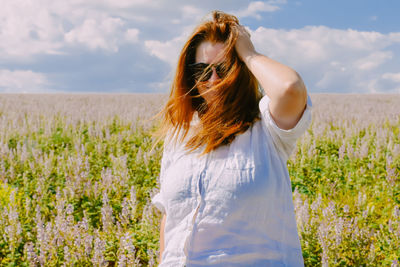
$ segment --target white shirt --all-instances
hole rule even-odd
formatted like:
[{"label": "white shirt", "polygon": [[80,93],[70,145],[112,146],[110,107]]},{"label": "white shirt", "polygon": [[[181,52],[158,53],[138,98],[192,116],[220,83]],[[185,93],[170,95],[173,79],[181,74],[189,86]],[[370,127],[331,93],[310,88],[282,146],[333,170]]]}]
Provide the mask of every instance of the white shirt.
[{"label": "white shirt", "polygon": [[204,147],[190,154],[184,151],[184,144],[173,145],[165,141],[160,173],[160,191],[152,199],[152,204],[166,214],[166,219],[164,236],[165,242],[160,267],[173,266],[304,266],[301,247],[295,217],[291,185],[286,163],[296,144],[296,140],[304,134],[311,122],[311,98],[307,94],[307,106],[300,120],[294,128],[289,130],[280,129],[273,120],[268,109],[269,98],[265,95],[259,103],[261,119],[252,125],[245,133],[238,135],[230,145],[223,146],[199,158],[198,157]]}]

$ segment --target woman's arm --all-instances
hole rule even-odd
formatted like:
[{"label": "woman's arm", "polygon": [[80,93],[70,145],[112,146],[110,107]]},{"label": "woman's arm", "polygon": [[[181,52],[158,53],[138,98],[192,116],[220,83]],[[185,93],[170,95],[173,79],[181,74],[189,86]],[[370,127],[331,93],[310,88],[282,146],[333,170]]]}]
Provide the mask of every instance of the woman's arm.
[{"label": "woman's arm", "polygon": [[166,218],[166,214],[163,214],[163,215],[160,228],[160,250],[159,261],[158,259],[159,264],[161,263],[162,255],[162,254],[164,250],[164,231]]},{"label": "woman's arm", "polygon": [[282,129],[287,130],[293,128],[297,123],[301,117],[306,106],[307,98],[307,91],[302,79],[297,72],[289,67],[256,52],[254,47],[250,39],[250,35],[243,26],[239,26],[239,35],[235,47],[239,56],[256,78],[270,99],[269,109],[272,117],[277,125]]}]

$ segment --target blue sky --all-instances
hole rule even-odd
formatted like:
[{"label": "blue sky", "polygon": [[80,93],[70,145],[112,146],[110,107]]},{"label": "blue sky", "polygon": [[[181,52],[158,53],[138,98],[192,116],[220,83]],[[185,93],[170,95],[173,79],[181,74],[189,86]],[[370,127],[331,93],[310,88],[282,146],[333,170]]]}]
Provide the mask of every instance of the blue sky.
[{"label": "blue sky", "polygon": [[23,0],[19,1],[5,0],[0,11],[0,92],[11,93],[96,92],[129,93],[167,93],[175,68],[175,64],[179,51],[196,24],[211,10],[218,9],[238,16],[241,23],[249,28],[256,50],[295,69],[302,77],[310,93],[400,93],[400,29],[396,11],[400,10],[400,0],[377,1],[365,0],[330,1],[326,0],[302,1],[279,0],[259,1],[219,0],[188,1],[136,0]]}]

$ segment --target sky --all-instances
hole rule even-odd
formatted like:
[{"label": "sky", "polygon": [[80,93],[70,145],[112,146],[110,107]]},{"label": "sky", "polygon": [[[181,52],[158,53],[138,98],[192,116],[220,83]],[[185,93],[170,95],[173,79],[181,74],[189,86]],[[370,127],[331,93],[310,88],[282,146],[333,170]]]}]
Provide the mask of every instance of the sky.
[{"label": "sky", "polygon": [[195,26],[213,10],[220,10],[237,16],[241,24],[246,26],[251,34],[251,39],[257,51],[296,70],[304,81],[309,93],[400,93],[400,20],[396,17],[400,8],[400,1],[396,0],[298,0],[273,0],[263,1],[221,0],[184,1],[178,0],[3,0],[0,12],[0,93],[168,93],[175,70],[179,52]]}]

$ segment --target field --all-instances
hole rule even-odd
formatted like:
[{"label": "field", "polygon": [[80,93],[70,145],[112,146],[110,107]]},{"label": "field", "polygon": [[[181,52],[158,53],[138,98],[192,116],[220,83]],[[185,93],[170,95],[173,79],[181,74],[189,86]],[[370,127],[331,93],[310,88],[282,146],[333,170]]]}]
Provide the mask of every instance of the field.
[{"label": "field", "polygon": [[[3,95],[0,101],[0,266],[157,266],[160,213],[148,201],[159,189],[158,177],[162,152],[162,143],[150,152],[154,140],[151,135],[159,123],[151,118],[162,107],[167,95]],[[292,183],[293,197],[305,266],[399,266],[400,254],[400,95],[335,95],[311,94],[313,105],[313,121],[311,127],[300,140],[288,163]]]}]

